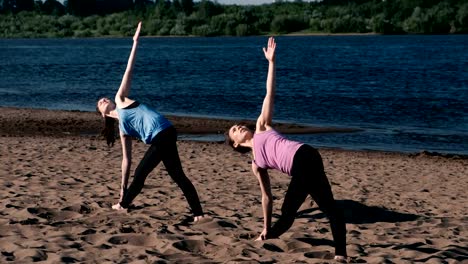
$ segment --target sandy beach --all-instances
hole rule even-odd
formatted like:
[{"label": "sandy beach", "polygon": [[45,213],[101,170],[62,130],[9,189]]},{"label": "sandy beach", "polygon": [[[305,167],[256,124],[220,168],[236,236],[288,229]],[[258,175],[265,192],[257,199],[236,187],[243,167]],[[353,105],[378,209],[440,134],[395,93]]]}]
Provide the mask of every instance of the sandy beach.
[{"label": "sandy beach", "polygon": [[[333,263],[333,242],[327,218],[309,201],[304,203],[292,228],[278,239],[254,241],[263,228],[260,190],[256,179],[250,171],[250,156],[234,152],[227,146],[218,142],[179,141],[178,146],[185,172],[195,185],[207,216],[201,223],[193,224],[188,221],[191,217],[186,201],[161,164],[149,175],[142,193],[134,200],[134,207],[127,212],[115,212],[109,207],[119,199],[121,150],[119,140],[112,149],[99,137],[102,121],[96,113],[5,108],[0,108],[0,198],[0,263],[186,263]],[[468,263],[468,158],[459,156],[424,153],[410,154],[320,149],[336,200],[344,212],[347,225],[347,249],[351,263]],[[169,117],[180,133],[222,133],[234,122],[227,120],[178,117]],[[270,171],[274,205],[273,222],[277,219],[289,181],[289,176]],[[280,130],[285,133],[300,133],[323,132],[319,129],[292,125],[281,125]],[[140,142],[133,142],[134,169],[148,147]]]}]

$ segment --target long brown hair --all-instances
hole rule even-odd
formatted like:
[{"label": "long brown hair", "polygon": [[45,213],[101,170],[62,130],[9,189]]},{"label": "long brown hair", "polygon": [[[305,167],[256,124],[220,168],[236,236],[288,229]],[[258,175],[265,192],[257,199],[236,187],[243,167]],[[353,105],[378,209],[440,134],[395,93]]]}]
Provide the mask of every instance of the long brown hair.
[{"label": "long brown hair", "polygon": [[114,145],[115,141],[115,119],[110,117],[106,116],[104,120],[105,120],[105,125],[102,131],[101,130],[101,135],[105,137],[108,146],[111,147]]},{"label": "long brown hair", "polygon": [[[106,139],[107,143],[108,146],[111,147],[114,145],[115,141],[115,119],[107,116],[105,116],[104,119],[104,127],[101,131],[100,135],[104,137]],[[99,115],[101,115],[101,112],[100,112],[98,107],[96,105],[96,110]]]}]

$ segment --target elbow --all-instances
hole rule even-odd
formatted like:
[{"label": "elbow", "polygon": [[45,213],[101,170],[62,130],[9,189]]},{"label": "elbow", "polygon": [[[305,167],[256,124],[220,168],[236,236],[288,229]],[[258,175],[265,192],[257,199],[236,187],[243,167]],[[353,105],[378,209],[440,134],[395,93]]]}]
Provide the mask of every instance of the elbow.
[{"label": "elbow", "polygon": [[266,194],[262,195],[262,202],[266,204],[271,204],[272,202],[272,195],[270,194]]},{"label": "elbow", "polygon": [[126,167],[130,165],[131,161],[131,159],[129,158],[123,158],[122,162],[122,166],[125,166]]}]

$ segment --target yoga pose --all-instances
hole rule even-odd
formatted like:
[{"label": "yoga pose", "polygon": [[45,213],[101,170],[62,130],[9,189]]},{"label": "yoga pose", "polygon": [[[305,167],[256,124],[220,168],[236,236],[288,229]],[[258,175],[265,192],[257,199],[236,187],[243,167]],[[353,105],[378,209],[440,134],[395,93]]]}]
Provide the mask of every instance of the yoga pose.
[{"label": "yoga pose", "polygon": [[[125,73],[120,86],[115,96],[115,103],[107,98],[100,99],[97,103],[97,109],[105,119],[106,127],[103,132],[106,136],[108,145],[112,146],[115,140],[113,122],[118,119],[123,154],[122,165],[122,173],[120,194],[120,198],[118,203],[112,206],[113,209],[120,210],[128,208],[136,196],[142,191],[146,177],[162,160],[168,173],[180,188],[188,202],[194,216],[194,221],[198,221],[204,216],[197,192],[190,180],[188,179],[183,171],[176,143],[177,139],[176,130],[168,120],[154,109],[150,107],[128,98],[129,95],[136,52],[141,25],[140,21],[133,39],[133,46],[129,58]],[[132,158],[132,137],[138,138],[150,146],[134,172],[134,177],[131,185],[127,188],[130,173]]]},{"label": "yoga pose", "polygon": [[[227,142],[236,150],[242,152],[252,151],[253,157],[252,170],[259,182],[262,195],[262,204],[264,220],[264,229],[256,240],[262,240],[279,237],[291,227],[295,219],[296,213],[309,194],[323,212],[328,216],[335,244],[335,259],[339,261],[346,261],[347,256],[346,249],[346,229],[343,215],[336,205],[329,182],[325,174],[322,159],[318,151],[309,145],[289,140],[273,129],[272,124],[275,90],[275,52],[276,44],[274,38],[269,38],[267,48],[263,48],[264,54],[269,63],[266,87],[266,95],[263,102],[261,113],[256,122],[256,130],[252,131],[244,125],[233,125],[226,134]],[[271,222],[272,214],[272,196],[268,169],[276,169],[291,176],[291,180],[281,210],[282,214],[276,223],[272,226]]]}]

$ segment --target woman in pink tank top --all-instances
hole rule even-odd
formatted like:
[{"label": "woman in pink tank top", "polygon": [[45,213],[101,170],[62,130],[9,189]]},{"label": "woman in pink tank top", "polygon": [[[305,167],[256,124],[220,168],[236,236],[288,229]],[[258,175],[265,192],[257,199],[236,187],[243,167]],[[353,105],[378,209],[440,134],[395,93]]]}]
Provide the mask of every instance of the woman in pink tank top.
[{"label": "woman in pink tank top", "polygon": [[[243,152],[252,151],[253,157],[252,170],[259,182],[262,195],[262,204],[264,220],[264,229],[256,240],[264,240],[278,237],[284,233],[292,226],[297,212],[308,195],[312,197],[322,211],[326,214],[329,219],[335,246],[335,260],[342,262],[347,262],[346,242],[346,229],[343,214],[336,205],[329,182],[325,174],[322,159],[318,151],[309,145],[289,140],[274,130],[272,126],[272,119],[274,106],[275,86],[275,56],[276,42],[271,36],[268,41],[268,47],[263,49],[264,54],[269,63],[266,87],[266,95],[263,102],[261,113],[257,120],[255,132],[244,125],[233,125],[226,134],[226,140],[236,151]],[[275,225],[271,225],[273,202],[268,169],[275,169],[291,176],[291,180],[281,209],[282,213]]]}]

